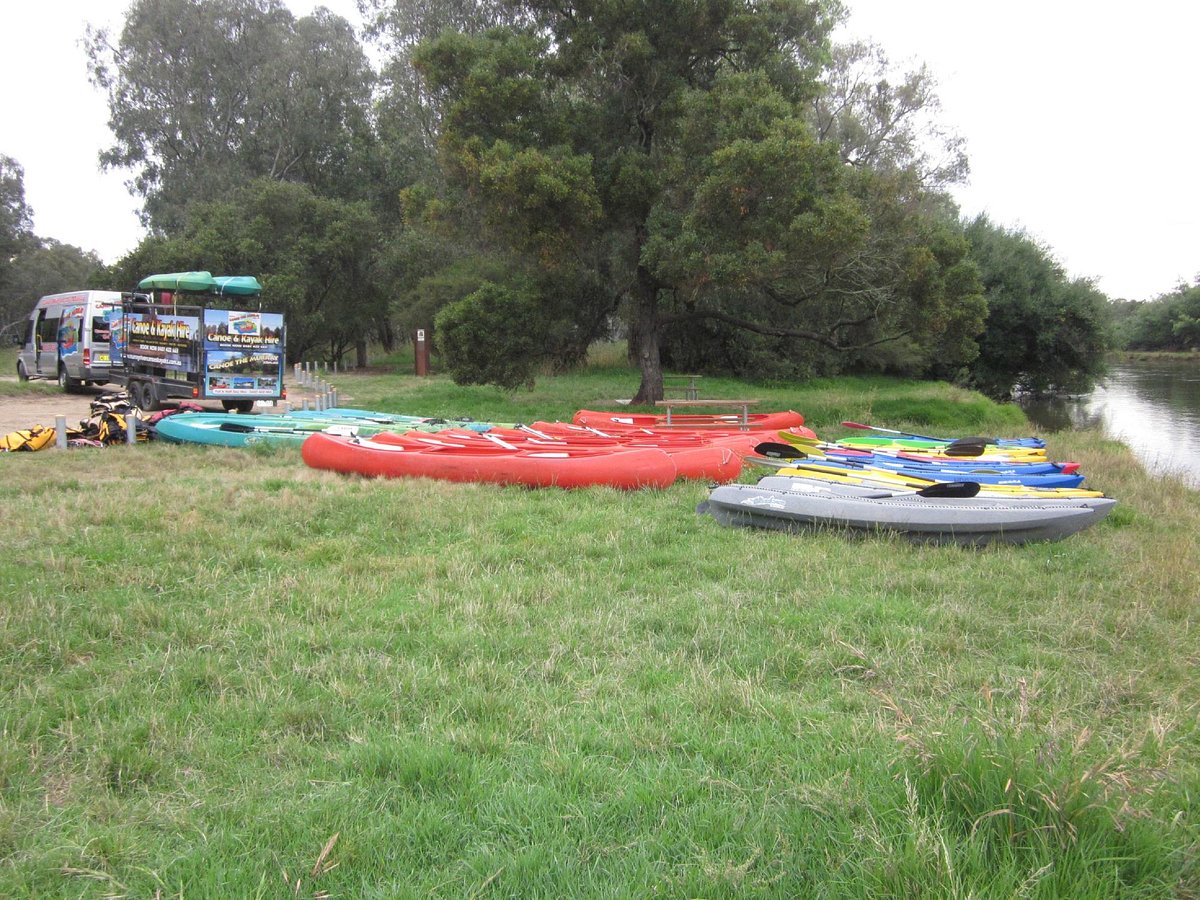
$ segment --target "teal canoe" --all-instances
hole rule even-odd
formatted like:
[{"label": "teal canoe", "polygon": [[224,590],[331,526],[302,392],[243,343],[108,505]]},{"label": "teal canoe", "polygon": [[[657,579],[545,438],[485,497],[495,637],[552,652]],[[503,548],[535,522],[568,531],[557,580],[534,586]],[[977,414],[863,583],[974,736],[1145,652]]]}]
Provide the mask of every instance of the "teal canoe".
[{"label": "teal canoe", "polygon": [[384,423],[346,417],[320,417],[291,414],[271,415],[252,415],[229,413],[180,413],[162,418],[153,427],[156,438],[175,443],[186,443],[233,447],[241,447],[259,444],[300,444],[313,433],[366,437],[384,432],[422,431],[433,432],[461,426],[461,423],[420,421],[408,423]]}]

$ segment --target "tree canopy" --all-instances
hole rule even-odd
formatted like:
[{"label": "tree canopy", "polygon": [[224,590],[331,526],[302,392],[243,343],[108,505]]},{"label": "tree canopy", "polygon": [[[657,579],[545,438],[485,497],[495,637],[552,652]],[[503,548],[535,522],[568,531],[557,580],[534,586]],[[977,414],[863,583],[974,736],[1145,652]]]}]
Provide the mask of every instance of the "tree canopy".
[{"label": "tree canopy", "polygon": [[[865,370],[972,380],[992,393],[1078,384],[1095,370],[1066,343],[1090,353],[1103,344],[1092,314],[1098,292],[1086,282],[1068,282],[1043,251],[985,222],[968,234],[946,190],[968,172],[962,141],[939,124],[936,86],[926,68],[897,72],[879,47],[831,42],[844,8],[835,0],[581,0],[366,1],[369,34],[386,53],[377,77],[349,24],[323,9],[297,20],[280,0],[134,0],[119,36],[93,30],[86,41],[92,81],[107,93],[114,142],[101,157],[106,166],[127,169],[153,236],[109,274],[125,282],[167,265],[254,271],[288,304],[291,353],[341,352],[373,335],[389,341],[397,328],[428,328],[457,380],[520,386],[543,366],[570,367],[602,336],[625,336],[641,374],[638,402],[662,398],[662,366],[780,378]],[[1021,342],[1003,336],[1007,328],[1026,330]]]},{"label": "tree canopy", "polygon": [[263,285],[263,305],[288,316],[287,354],[292,361],[318,356],[335,360],[352,347],[364,353],[367,336],[378,336],[387,316],[387,295],[374,267],[378,258],[379,226],[368,204],[321,197],[305,186],[260,179],[222,199],[196,203],[191,209],[187,225],[173,238],[150,238],[109,272],[109,277],[130,287],[146,274],[154,271],[207,270],[228,274],[255,274]]},{"label": "tree canopy", "polygon": [[1149,301],[1120,303],[1114,311],[1115,327],[1115,340],[1119,346],[1132,350],[1163,351],[1188,351],[1200,349],[1200,279],[1195,285],[1181,285],[1173,291]]},{"label": "tree canopy", "polygon": [[320,7],[313,16],[296,19],[279,0],[134,0],[118,38],[103,30],[90,31],[86,44],[92,81],[107,94],[114,144],[100,155],[104,167],[132,169],[131,191],[144,199],[143,220],[154,229],[171,231],[183,225],[189,204],[213,199],[256,178],[306,183],[320,192],[351,198],[359,187],[370,137],[369,117],[372,70],[348,22]]},{"label": "tree canopy", "polygon": [[[823,119],[817,101],[837,92],[820,81],[832,60],[828,37],[839,11],[835,4],[795,0],[770,5],[659,0],[633,8],[612,0],[570,6],[531,0],[515,5],[511,22],[480,34],[445,33],[420,45],[414,58],[440,116],[442,166],[451,184],[479,211],[469,222],[526,261],[536,280],[549,274],[604,287],[603,311],[622,317],[642,374],[639,401],[662,398],[661,352],[670,327],[698,329],[705,323],[786,340],[792,357],[811,357],[815,348],[850,354],[873,346],[905,344],[915,357],[969,360],[976,351],[970,337],[982,327],[983,302],[961,239],[956,245],[924,182],[937,179],[911,144],[883,152],[886,136],[905,133],[907,111],[926,102],[911,83],[896,91],[883,83],[875,95],[888,101],[859,112],[849,101]],[[602,328],[606,317],[588,316]]]},{"label": "tree canopy", "polygon": [[93,276],[103,268],[102,260],[94,253],[51,239],[31,237],[12,261],[7,280],[0,288],[0,328],[28,316],[35,300],[44,295],[78,290],[89,284]]},{"label": "tree canopy", "polygon": [[1106,297],[1086,279],[1069,279],[1047,249],[1020,232],[1000,228],[981,215],[969,224],[966,233],[982,275],[988,307],[986,328],[979,340],[981,352],[971,369],[973,383],[990,396],[1008,398],[1014,390],[1036,393],[1086,390],[1103,371],[1103,356],[1108,347]]},{"label": "tree canopy", "polygon": [[[18,162],[10,157],[0,154],[0,290],[5,290],[12,279],[12,268],[15,258],[32,237],[32,211],[25,201],[24,170]],[[7,325],[5,321],[0,323],[0,327]]]}]

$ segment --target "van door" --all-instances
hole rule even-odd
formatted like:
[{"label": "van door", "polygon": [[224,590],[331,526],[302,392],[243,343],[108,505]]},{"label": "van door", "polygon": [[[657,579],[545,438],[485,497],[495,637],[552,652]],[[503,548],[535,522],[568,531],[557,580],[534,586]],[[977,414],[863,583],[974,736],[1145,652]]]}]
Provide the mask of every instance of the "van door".
[{"label": "van door", "polygon": [[23,339],[21,346],[18,352],[17,365],[18,376],[22,380],[26,380],[36,373],[37,365],[36,337],[37,331],[36,313],[31,313],[25,324]]},{"label": "van door", "polygon": [[36,361],[36,374],[46,377],[56,377],[58,360],[58,332],[60,324],[61,307],[46,307],[39,311],[37,321],[35,335]]},{"label": "van door", "polygon": [[106,380],[108,371],[111,365],[111,338],[112,324],[110,319],[114,312],[110,307],[101,306],[92,311],[91,326],[85,333],[85,348],[90,349],[90,364],[91,370],[88,375],[98,381]]},{"label": "van door", "polygon": [[80,305],[67,307],[63,311],[58,330],[58,352],[59,362],[65,367],[69,380],[81,380],[86,377],[83,365],[83,351],[85,336],[83,331],[85,306]]}]

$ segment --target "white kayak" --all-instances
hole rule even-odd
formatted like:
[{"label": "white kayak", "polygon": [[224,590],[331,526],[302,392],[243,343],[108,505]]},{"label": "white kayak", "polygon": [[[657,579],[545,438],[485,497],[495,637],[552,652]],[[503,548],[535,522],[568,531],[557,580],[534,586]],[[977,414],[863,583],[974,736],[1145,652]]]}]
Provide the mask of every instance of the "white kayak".
[{"label": "white kayak", "polygon": [[764,478],[758,485],[733,484],[716,487],[697,511],[709,514],[721,525],[795,531],[823,525],[859,531],[896,531],[918,541],[980,546],[992,543],[1018,544],[1033,541],[1059,540],[1103,520],[1117,502],[1104,496],[1066,499],[924,496],[914,491],[888,491],[853,485],[828,484],[781,476]]}]

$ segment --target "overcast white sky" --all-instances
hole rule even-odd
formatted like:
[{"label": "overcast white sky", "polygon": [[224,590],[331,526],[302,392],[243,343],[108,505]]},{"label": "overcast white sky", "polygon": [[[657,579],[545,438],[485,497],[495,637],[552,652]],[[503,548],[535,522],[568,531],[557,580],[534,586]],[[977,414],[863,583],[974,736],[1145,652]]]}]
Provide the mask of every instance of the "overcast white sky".
[{"label": "overcast white sky", "polygon": [[[1200,6],[1174,0],[1146,0],[1134,7],[1112,7],[1083,0],[846,0],[852,16],[841,37],[868,38],[884,47],[895,64],[927,63],[939,82],[943,124],[965,137],[972,170],[969,184],[955,192],[965,214],[987,212],[996,224],[1021,228],[1050,247],[1072,277],[1091,277],[1112,298],[1150,299],[1200,275],[1200,136],[1193,43],[1200,32]],[[94,251],[109,263],[136,246],[142,235],[134,202],[123,185],[129,173],[100,173],[96,155],[110,143],[104,97],[88,83],[81,40],[86,22],[118,28],[129,0],[44,0],[9,5],[0,39],[0,151],[24,166],[26,199],[34,212],[35,233]],[[328,0],[323,4],[357,22],[353,0]],[[289,0],[296,14],[306,14],[317,4],[309,0]]]}]

